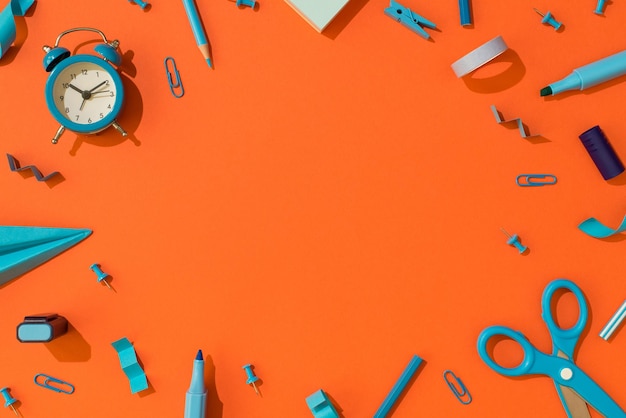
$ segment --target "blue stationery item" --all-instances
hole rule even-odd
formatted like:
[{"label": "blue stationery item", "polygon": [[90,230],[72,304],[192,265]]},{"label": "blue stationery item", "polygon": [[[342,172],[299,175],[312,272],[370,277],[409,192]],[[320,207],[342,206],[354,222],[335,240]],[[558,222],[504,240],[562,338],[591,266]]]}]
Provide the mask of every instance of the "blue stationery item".
[{"label": "blue stationery item", "polygon": [[[60,125],[51,142],[56,144],[65,130],[69,129],[80,134],[95,134],[112,126],[124,137],[128,134],[116,120],[123,107],[124,101],[124,88],[121,77],[118,72],[122,59],[118,40],[108,40],[103,32],[95,28],[78,27],[66,30],[59,34],[53,46],[43,45],[45,54],[43,61],[44,70],[50,73],[45,86],[44,94],[48,110]],[[94,48],[96,55],[84,54],[72,55],[68,48],[60,46],[60,42],[63,37],[78,32],[94,32],[102,39],[102,43],[97,44]],[[117,71],[113,65],[118,66]]]},{"label": "blue stationery item", "polygon": [[16,39],[16,28],[14,16],[24,16],[28,10],[33,4],[35,0],[11,0],[7,6],[0,13],[0,59]]},{"label": "blue stationery item", "polygon": [[49,314],[41,314],[26,316],[23,322],[18,325],[16,331],[18,341],[23,343],[40,342],[49,342],[58,337],[67,333],[69,325],[67,319],[60,315],[51,313]]},{"label": "blue stationery item", "polygon": [[520,254],[522,254],[529,248],[526,246],[522,245],[519,238],[517,234],[515,234],[511,236],[507,231],[502,228],[501,227],[501,231],[508,237],[507,242],[507,244],[515,246],[518,250]]},{"label": "blue stationery item", "polygon": [[0,285],[5,283],[25,273],[78,243],[90,235],[92,231],[87,229],[52,228],[38,227],[0,226]]},{"label": "blue stationery item", "polygon": [[142,9],[145,9],[149,4],[150,3],[140,0],[128,0],[131,4],[135,4],[139,5]]},{"label": "blue stationery item", "polygon": [[470,0],[459,0],[460,22],[462,26],[467,26],[472,24],[471,14],[470,9]]},{"label": "blue stationery item", "polygon": [[374,415],[374,418],[385,418],[387,416],[394,405],[423,361],[418,355],[414,355],[411,359],[399,378],[394,385],[379,408]]},{"label": "blue stationery item", "polygon": [[552,15],[550,11],[548,11],[545,15],[535,8],[534,9],[542,18],[541,23],[543,24],[547,24],[553,27],[555,31],[559,30],[562,26],[561,22],[556,21]]},{"label": "blue stationery item", "polygon": [[208,65],[212,68],[213,66],[211,59],[209,45],[205,31],[203,26],[194,0],[183,0],[183,4],[197,45]]},{"label": "blue stationery item", "polygon": [[601,15],[603,14],[604,5],[606,1],[607,0],[598,0],[597,3],[594,13]]},{"label": "blue stationery item", "polygon": [[252,369],[252,365],[251,364],[247,364],[242,367],[245,371],[247,376],[246,384],[251,385],[252,385],[257,395],[261,395],[257,387],[255,381],[256,383],[259,379],[254,373]]},{"label": "blue stationery item", "polygon": [[623,164],[600,127],[596,125],[580,135],[579,138],[598,169],[605,180],[611,179],[622,173],[625,169]]},{"label": "blue stationery item", "polygon": [[472,402],[472,398],[471,395],[462,381],[451,370],[447,370],[443,372],[443,376],[448,386],[455,396],[462,404],[466,405]]},{"label": "blue stationery item", "polygon": [[433,29],[436,29],[436,24],[417,14],[408,8],[393,0],[390,0],[390,6],[384,9],[385,14],[426,39],[430,39],[430,35],[422,28],[422,26]]},{"label": "blue stationery item", "polygon": [[236,7],[245,6],[252,8],[254,8],[256,5],[256,1],[254,0],[236,0]]},{"label": "blue stationery item", "polygon": [[2,395],[5,402],[4,406],[7,407],[11,407],[16,416],[19,416],[17,410],[13,404],[17,402],[17,399],[13,398],[9,392],[10,388],[6,387],[0,389],[0,394]]},{"label": "blue stationery item", "polygon": [[578,227],[581,231],[595,238],[606,238],[626,230],[626,215],[617,229],[612,229],[606,226],[599,221],[595,218],[589,218],[582,222]]},{"label": "blue stationery item", "polygon": [[[491,368],[502,375],[514,377],[539,375],[552,378],[564,408],[569,418],[588,415],[587,405],[590,405],[603,416],[614,418],[625,418],[626,414],[608,394],[581,369],[574,362],[573,356],[578,342],[588,322],[588,308],[584,295],[579,287],[568,279],[558,279],[549,283],[543,293],[541,304],[542,310],[542,319],[546,323],[552,339],[553,350],[551,356],[538,350],[519,332],[505,326],[491,326],[482,331],[478,339],[477,346],[480,357]],[[579,316],[575,325],[568,329],[560,328],[551,312],[554,296],[560,294],[563,289],[568,290],[574,294],[578,302]],[[493,338],[508,338],[519,344],[524,352],[524,358],[520,364],[514,367],[504,367],[498,364],[487,350],[488,343]]]},{"label": "blue stationery item", "polygon": [[59,379],[40,373],[40,374],[35,375],[34,380],[35,384],[44,388],[55,391],[59,393],[72,394],[75,389],[73,385],[69,383]]},{"label": "blue stationery item", "polygon": [[34,175],[37,181],[41,182],[41,181],[45,182],[59,173],[55,171],[45,176],[43,176],[36,166],[30,165],[21,168],[19,161],[14,157],[10,154],[6,153],[9,165],[10,171],[18,172],[30,170]]},{"label": "blue stationery item", "polygon": [[620,76],[626,73],[626,50],[599,60],[574,70],[570,75],[541,89],[540,94],[542,96],[553,95],[564,91],[573,90],[583,90]]},{"label": "blue stationery item", "polygon": [[517,124],[521,137],[525,139],[537,136],[538,135],[530,135],[526,126],[520,118],[511,119],[509,120],[505,120],[501,112],[497,109],[495,105],[491,105],[491,109],[496,121],[500,124],[508,123],[513,122]]},{"label": "blue stationery item", "polygon": [[104,282],[104,283],[108,288],[112,290],[111,286],[110,285],[107,280],[110,276],[109,274],[104,272],[100,267],[99,264],[91,264],[90,269],[97,275],[97,279],[98,283]]},{"label": "blue stationery item", "polygon": [[[165,68],[171,93],[174,97],[179,98],[184,95],[184,90],[180,76],[179,72],[178,72],[174,58],[170,57],[166,57],[164,61]],[[171,63],[172,70],[169,69],[168,63]]]},{"label": "blue stationery item", "polygon": [[117,351],[122,369],[129,381],[132,395],[133,394],[149,388],[146,375],[138,362],[135,350],[131,342],[125,337],[112,343],[113,348]]},{"label": "blue stationery item", "polygon": [[601,331],[599,335],[602,338],[607,341],[622,322],[626,317],[626,299],[618,310],[614,314],[609,321]]},{"label": "blue stationery item", "polygon": [[197,354],[194,361],[190,386],[186,393],[185,404],[184,418],[205,418],[206,402],[207,392],[204,381],[204,362],[202,350],[198,350]]},{"label": "blue stationery item", "polygon": [[551,185],[556,184],[557,180],[556,176],[549,174],[521,174],[516,177],[516,185],[523,187],[535,187],[547,185]]},{"label": "blue stationery item", "polygon": [[323,390],[320,389],[306,398],[307,405],[315,418],[341,418],[330,400]]}]

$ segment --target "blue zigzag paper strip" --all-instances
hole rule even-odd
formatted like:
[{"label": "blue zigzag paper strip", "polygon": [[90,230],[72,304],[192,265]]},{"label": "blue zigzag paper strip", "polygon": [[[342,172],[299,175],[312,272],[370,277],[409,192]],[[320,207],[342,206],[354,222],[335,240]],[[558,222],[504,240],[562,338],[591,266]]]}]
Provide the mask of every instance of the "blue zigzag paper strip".
[{"label": "blue zigzag paper strip", "polygon": [[12,226],[0,226],[0,285],[5,283],[27,272],[80,242],[90,235],[92,231],[88,229],[55,228]]},{"label": "blue zigzag paper strip", "polygon": [[512,122],[515,122],[518,126],[521,137],[525,139],[538,136],[540,135],[530,135],[526,127],[520,118],[505,120],[503,116],[497,109],[495,105],[491,105],[491,109],[497,122],[500,124]]},{"label": "blue zigzag paper strip", "polygon": [[60,173],[56,171],[44,176],[42,174],[36,166],[30,165],[24,167],[20,167],[19,161],[14,157],[10,154],[6,153],[9,165],[10,171],[18,172],[28,170],[32,171],[37,181],[45,181],[56,175]]},{"label": "blue zigzag paper strip", "polygon": [[595,218],[589,218],[582,222],[578,227],[581,231],[595,238],[606,238],[613,235],[620,233],[626,230],[626,215],[618,227],[618,228],[614,230],[606,226],[599,221]]},{"label": "blue zigzag paper strip", "polygon": [[148,388],[147,378],[145,373],[139,364],[137,358],[136,353],[132,344],[126,337],[124,337],[112,343],[113,348],[117,351],[122,369],[129,381],[132,395],[133,394]]}]

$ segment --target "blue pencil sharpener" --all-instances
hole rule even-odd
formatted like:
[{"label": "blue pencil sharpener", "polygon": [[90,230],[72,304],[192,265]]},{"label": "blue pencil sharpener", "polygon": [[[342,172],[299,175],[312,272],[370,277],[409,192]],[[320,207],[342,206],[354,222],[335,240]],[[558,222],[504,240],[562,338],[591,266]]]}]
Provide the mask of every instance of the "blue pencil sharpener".
[{"label": "blue pencil sharpener", "polygon": [[68,329],[68,322],[66,318],[57,314],[38,314],[24,317],[24,321],[17,326],[17,338],[21,343],[42,342],[49,342],[58,337],[66,333]]}]

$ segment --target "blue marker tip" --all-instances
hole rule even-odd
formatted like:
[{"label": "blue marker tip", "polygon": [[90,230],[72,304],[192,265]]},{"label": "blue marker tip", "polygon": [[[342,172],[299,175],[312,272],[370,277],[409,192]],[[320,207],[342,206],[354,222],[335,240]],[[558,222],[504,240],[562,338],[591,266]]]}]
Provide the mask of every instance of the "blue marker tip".
[{"label": "blue marker tip", "polygon": [[203,360],[203,354],[201,349],[199,350],[198,350],[195,360]]}]

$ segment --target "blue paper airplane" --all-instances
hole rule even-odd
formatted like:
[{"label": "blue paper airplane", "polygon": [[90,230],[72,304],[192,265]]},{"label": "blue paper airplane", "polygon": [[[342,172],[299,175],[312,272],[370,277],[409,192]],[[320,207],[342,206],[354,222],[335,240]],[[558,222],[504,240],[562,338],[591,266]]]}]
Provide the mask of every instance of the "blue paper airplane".
[{"label": "blue paper airplane", "polygon": [[8,226],[0,226],[0,286],[36,267],[78,243],[90,235],[93,231],[85,229]]}]

